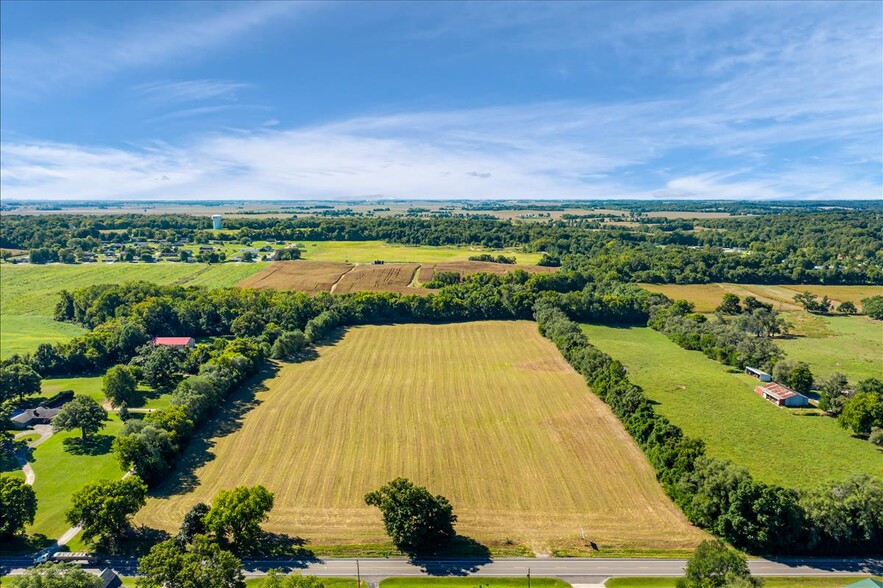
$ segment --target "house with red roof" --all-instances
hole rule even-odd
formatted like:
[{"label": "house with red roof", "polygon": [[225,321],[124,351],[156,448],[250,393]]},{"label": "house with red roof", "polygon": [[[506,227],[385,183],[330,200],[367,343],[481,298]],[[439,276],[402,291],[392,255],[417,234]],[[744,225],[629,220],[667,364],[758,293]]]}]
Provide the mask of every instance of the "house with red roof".
[{"label": "house with red roof", "polygon": [[781,384],[774,382],[771,382],[758,386],[754,389],[757,394],[779,406],[792,407],[804,407],[809,406],[809,399],[805,396]]}]

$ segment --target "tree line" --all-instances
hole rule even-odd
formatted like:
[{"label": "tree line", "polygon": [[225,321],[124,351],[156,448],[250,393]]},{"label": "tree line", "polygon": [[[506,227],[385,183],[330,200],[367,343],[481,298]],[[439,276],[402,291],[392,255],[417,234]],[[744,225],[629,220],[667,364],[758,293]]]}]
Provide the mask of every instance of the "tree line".
[{"label": "tree line", "polygon": [[754,481],[749,472],[729,461],[706,456],[703,441],[685,436],[681,429],[659,414],[640,387],[631,383],[622,364],[594,347],[577,324],[553,303],[543,301],[537,304],[535,315],[541,333],[552,341],[571,365],[584,376],[592,391],[608,404],[647,456],[664,488],[692,522],[742,549],[761,554],[790,553],[859,555],[879,554],[883,540],[883,481],[867,475],[859,475],[842,482],[825,483],[814,490],[802,492]]}]

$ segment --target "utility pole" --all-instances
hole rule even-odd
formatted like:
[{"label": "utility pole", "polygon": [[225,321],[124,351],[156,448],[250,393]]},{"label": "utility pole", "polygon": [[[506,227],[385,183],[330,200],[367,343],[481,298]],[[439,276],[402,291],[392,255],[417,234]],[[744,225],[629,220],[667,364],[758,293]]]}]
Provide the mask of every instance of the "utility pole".
[{"label": "utility pole", "polygon": [[527,588],[530,588],[531,586],[531,580],[530,568],[528,568],[527,575]]},{"label": "utility pole", "polygon": [[357,588],[361,588],[360,569],[359,560],[357,557],[356,561],[357,573]]}]

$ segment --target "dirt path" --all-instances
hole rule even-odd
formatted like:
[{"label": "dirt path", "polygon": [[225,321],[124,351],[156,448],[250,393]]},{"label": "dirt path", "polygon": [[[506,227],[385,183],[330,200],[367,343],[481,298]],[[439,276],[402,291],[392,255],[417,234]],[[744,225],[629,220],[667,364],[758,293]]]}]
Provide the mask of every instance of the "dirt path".
[{"label": "dirt path", "polygon": [[330,289],[330,293],[334,293],[337,287],[341,281],[344,277],[346,275],[354,270],[358,266],[354,265],[351,268],[339,276],[335,282],[331,285]]},{"label": "dirt path", "polygon": [[[28,448],[35,448],[50,438],[54,434],[51,425],[36,425],[31,429],[17,433],[14,438],[18,439],[33,433],[38,433],[40,437],[29,443]],[[28,485],[33,485],[36,477],[32,467],[27,461],[24,455],[17,453],[15,454],[21,465],[21,468],[25,476],[25,483]]]}]

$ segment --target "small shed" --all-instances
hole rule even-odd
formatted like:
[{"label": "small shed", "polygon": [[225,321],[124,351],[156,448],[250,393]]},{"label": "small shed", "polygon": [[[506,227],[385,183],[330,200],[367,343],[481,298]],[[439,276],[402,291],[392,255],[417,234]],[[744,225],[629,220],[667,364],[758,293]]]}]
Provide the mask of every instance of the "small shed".
[{"label": "small shed", "polygon": [[779,406],[792,407],[804,407],[809,406],[809,399],[805,396],[779,383],[771,382],[767,384],[758,386],[754,389],[757,394]]},{"label": "small shed", "polygon": [[771,375],[756,368],[748,366],[745,367],[745,373],[749,375],[754,377],[762,382],[770,382],[773,380]]},{"label": "small shed", "polygon": [[155,337],[150,341],[156,345],[161,345],[173,347],[178,349],[191,348],[195,347],[195,340],[191,337]]}]

